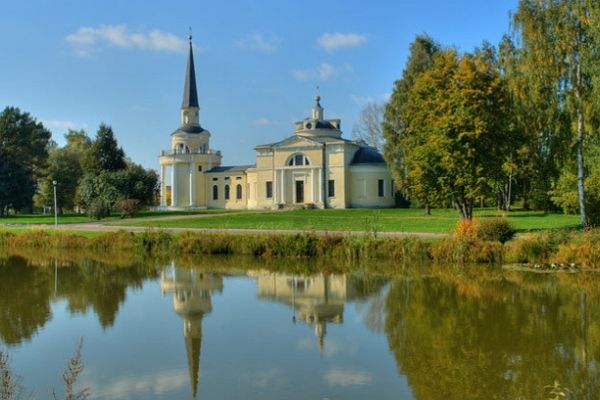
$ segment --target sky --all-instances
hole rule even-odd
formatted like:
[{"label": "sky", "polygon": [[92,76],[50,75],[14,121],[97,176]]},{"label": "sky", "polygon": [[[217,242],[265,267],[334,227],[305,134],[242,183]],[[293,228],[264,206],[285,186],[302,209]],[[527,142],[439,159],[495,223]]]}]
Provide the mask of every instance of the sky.
[{"label": "sky", "polygon": [[367,101],[386,102],[405,65],[410,44],[418,34],[428,34],[444,45],[457,47],[460,51],[471,51],[485,40],[497,44],[509,28],[509,14],[516,9],[517,0],[301,0],[225,0],[221,1],[83,0],[0,0],[0,107],[13,106],[30,113],[52,131],[54,140],[62,146],[67,129],[83,129],[93,138],[101,122],[111,125],[119,143],[134,162],[158,170],[158,152],[170,148],[170,135],[178,126],[187,58],[187,34],[192,29],[200,111],[200,124],[211,132],[211,149],[223,151],[223,165],[254,164],[256,145],[278,141],[293,134],[293,122],[309,116],[318,88],[326,118],[341,118],[344,137],[352,138],[352,129]]}]

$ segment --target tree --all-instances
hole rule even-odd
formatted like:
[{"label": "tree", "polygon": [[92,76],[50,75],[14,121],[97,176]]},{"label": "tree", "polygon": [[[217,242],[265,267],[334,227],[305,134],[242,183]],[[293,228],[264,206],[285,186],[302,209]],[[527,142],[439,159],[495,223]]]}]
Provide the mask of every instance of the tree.
[{"label": "tree", "polygon": [[573,122],[571,130],[575,141],[578,199],[582,226],[586,227],[588,223],[586,208],[584,150],[584,136],[598,127],[591,127],[592,119],[589,113],[589,106],[593,92],[593,77],[598,42],[594,34],[595,27],[598,23],[598,10],[600,6],[596,0],[561,0],[557,1],[535,0],[521,0],[514,16],[514,33],[523,45],[523,61],[529,68],[527,78],[536,83],[543,80],[550,86],[545,93],[559,109],[565,111]]},{"label": "tree", "polygon": [[356,138],[364,141],[369,145],[375,148],[379,151],[383,151],[384,141],[382,128],[385,106],[375,102],[369,101],[365,107],[361,112],[358,122],[355,123],[353,127],[353,134]]},{"label": "tree", "polygon": [[36,190],[38,178],[40,178],[48,156],[48,150],[51,134],[41,123],[36,121],[30,114],[21,112],[18,108],[6,107],[0,115],[0,216],[6,215],[9,208],[17,210],[27,207],[31,208],[33,196]]},{"label": "tree", "polygon": [[[440,49],[440,45],[427,35],[421,35],[416,37],[410,48],[410,54],[401,78],[395,82],[391,97],[385,108],[383,126],[383,135],[385,140],[384,151],[384,156],[391,169],[396,182],[399,186],[401,192],[406,193],[408,182],[408,173],[405,160],[407,156],[404,142],[406,134],[406,110],[408,103],[408,95],[413,86],[416,79],[432,66],[434,56]],[[422,192],[418,197],[415,193],[411,194],[422,203],[426,205],[430,202],[428,193]]]},{"label": "tree", "polygon": [[461,219],[472,219],[474,203],[490,191],[493,183],[498,181],[502,173],[502,165],[507,157],[507,151],[512,142],[512,133],[510,129],[507,92],[498,73],[487,57],[466,54],[460,58],[455,50],[442,50],[435,55],[433,65],[416,79],[408,94],[404,117],[404,132],[403,145],[408,190],[418,197],[441,203],[450,203],[458,212]]},{"label": "tree", "polygon": [[108,216],[122,197],[119,191],[115,186],[112,174],[108,172],[103,171],[97,174],[86,174],[82,179],[79,187],[79,191],[78,195],[89,216],[97,219],[101,219]]},{"label": "tree", "polygon": [[54,148],[49,152],[48,166],[45,170],[45,176],[40,182],[39,194],[36,197],[36,204],[42,206],[53,205],[54,192],[53,181],[57,181],[57,197],[58,209],[61,215],[64,209],[74,209],[76,194],[79,183],[83,173],[77,153],[73,151],[67,146],[63,148]]},{"label": "tree", "polygon": [[111,127],[101,123],[95,139],[88,148],[85,158],[84,167],[85,172],[94,174],[103,171],[112,172],[125,169],[126,165],[124,151],[118,145]]},{"label": "tree", "polygon": [[134,199],[139,200],[140,205],[153,205],[157,192],[160,189],[158,184],[159,180],[158,175],[152,170],[146,170],[140,165],[128,161],[126,170],[118,171],[112,174],[113,183],[121,195],[125,199]]}]

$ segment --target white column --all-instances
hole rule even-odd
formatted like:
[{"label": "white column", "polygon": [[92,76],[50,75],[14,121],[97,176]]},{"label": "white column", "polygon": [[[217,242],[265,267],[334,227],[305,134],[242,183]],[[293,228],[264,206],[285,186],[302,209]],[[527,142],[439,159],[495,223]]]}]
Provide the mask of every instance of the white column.
[{"label": "white column", "polygon": [[190,203],[190,207],[194,207],[196,202],[196,195],[195,174],[195,169],[196,167],[194,161],[190,162],[189,171],[189,178],[190,196],[190,200],[189,198]]},{"label": "white column", "polygon": [[281,198],[281,202],[285,204],[286,202],[285,183],[285,169],[282,169],[281,172],[281,189],[282,193]]},{"label": "white column", "polygon": [[311,180],[312,184],[311,197],[311,201],[313,204],[317,202],[316,193],[317,188],[316,181],[316,176],[317,176],[315,167],[314,169],[313,167],[311,170]]},{"label": "white column", "polygon": [[279,195],[278,194],[278,181],[277,183],[278,177],[278,170],[276,169],[274,169],[273,174],[273,194],[272,192],[273,198],[273,203],[276,205],[278,202]]},{"label": "white column", "polygon": [[325,203],[323,196],[323,187],[322,170],[320,167],[318,170],[319,181],[318,190],[318,196],[320,200],[323,204],[324,207]]},{"label": "white column", "polygon": [[173,163],[171,167],[171,207],[176,207],[177,205],[177,187],[176,183],[177,179],[176,172],[176,163]]},{"label": "white column", "polygon": [[165,208],[166,204],[166,167],[163,163],[161,166],[161,174],[160,199],[160,206]]}]

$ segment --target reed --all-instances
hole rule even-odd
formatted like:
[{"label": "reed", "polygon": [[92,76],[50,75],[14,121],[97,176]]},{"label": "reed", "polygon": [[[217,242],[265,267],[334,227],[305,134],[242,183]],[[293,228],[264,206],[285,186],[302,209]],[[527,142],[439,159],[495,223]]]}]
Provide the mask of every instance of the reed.
[{"label": "reed", "polygon": [[390,261],[399,266],[429,263],[453,265],[479,264],[526,263],[532,264],[553,262],[572,263],[591,268],[600,268],[600,231],[576,232],[550,231],[526,235],[503,244],[500,240],[483,240],[472,234],[472,226],[460,226],[457,236],[432,241],[415,238],[387,238],[370,235],[360,236],[322,236],[314,234],[280,235],[257,234],[253,235],[217,234],[191,232],[174,234],[158,230],[151,230],[136,234],[123,231],[111,232],[88,238],[73,234],[48,231],[35,231],[19,234],[0,232],[0,250],[13,249],[43,249],[45,253],[72,250],[85,254],[101,254],[104,259],[116,258],[120,255],[127,254],[129,259],[166,259],[170,257],[217,255],[247,255],[265,259],[294,259],[327,260],[350,263],[378,260]]}]

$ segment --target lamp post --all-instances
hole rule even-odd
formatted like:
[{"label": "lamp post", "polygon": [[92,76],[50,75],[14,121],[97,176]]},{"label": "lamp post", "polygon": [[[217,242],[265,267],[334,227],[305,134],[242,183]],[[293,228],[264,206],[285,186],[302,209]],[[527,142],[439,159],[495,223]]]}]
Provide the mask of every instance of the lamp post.
[{"label": "lamp post", "polygon": [[54,200],[54,204],[55,224],[55,229],[59,228],[58,227],[58,220],[57,201],[57,181],[55,180],[52,181],[53,186]]}]

